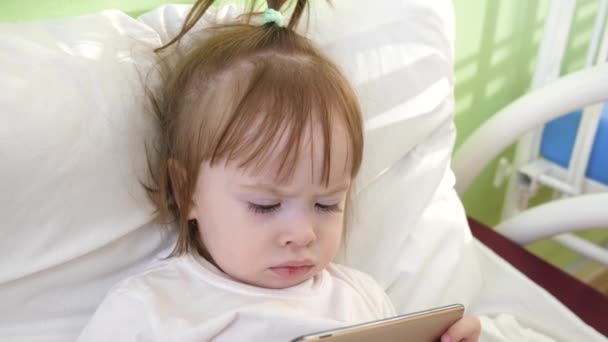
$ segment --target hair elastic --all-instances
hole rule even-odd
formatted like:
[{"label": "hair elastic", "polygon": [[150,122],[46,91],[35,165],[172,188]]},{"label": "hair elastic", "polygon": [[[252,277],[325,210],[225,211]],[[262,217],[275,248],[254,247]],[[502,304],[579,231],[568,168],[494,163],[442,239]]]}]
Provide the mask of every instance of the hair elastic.
[{"label": "hair elastic", "polygon": [[270,8],[269,8],[264,11],[264,12],[262,20],[262,24],[273,23],[280,27],[282,27],[284,22],[284,18],[281,12],[278,11]]}]

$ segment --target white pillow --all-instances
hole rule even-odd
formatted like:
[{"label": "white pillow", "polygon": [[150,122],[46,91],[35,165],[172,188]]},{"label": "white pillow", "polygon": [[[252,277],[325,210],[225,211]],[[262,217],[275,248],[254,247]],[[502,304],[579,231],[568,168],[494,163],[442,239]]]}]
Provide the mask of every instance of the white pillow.
[{"label": "white pillow", "polygon": [[18,335],[25,341],[73,340],[109,287],[125,274],[141,267],[169,243],[161,228],[150,224],[153,210],[138,182],[145,167],[143,138],[153,134],[151,120],[142,105],[144,98],[134,60],[144,72],[151,62],[149,50],[160,43],[156,32],[120,12],[103,12],[95,15],[49,22],[0,25],[0,106],[1,110],[0,139],[0,216],[2,220],[0,237],[0,341],[17,340]]},{"label": "white pillow", "polygon": [[[0,155],[3,165],[0,171],[0,215],[4,218],[0,251],[0,339],[72,340],[111,285],[125,275],[135,272],[171,248],[172,238],[160,227],[150,223],[154,213],[139,184],[145,168],[144,142],[154,134],[139,81],[149,70],[152,49],[176,33],[188,6],[164,6],[141,17],[139,21],[114,11],[51,22],[0,25],[0,100],[4,124],[0,128]],[[450,302],[468,303],[479,282],[477,263],[469,247],[471,239],[459,200],[454,193],[449,161],[454,140],[452,74],[454,24],[451,1],[386,0],[376,1],[335,1],[331,9],[323,2],[316,2],[307,34],[341,66],[359,93],[366,118],[366,148],[362,173],[358,183],[357,217],[341,260],[370,273],[386,287],[401,312]],[[225,20],[239,13],[236,6],[227,6],[207,16],[208,21]]]}]

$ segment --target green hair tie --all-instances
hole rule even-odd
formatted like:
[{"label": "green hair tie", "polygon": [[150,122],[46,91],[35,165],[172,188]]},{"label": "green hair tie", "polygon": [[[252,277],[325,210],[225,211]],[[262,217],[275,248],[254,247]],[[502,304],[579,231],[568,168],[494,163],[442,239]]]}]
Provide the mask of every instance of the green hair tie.
[{"label": "green hair tie", "polygon": [[262,20],[262,24],[273,23],[282,28],[284,19],[282,13],[273,9],[269,8],[264,11],[263,19]]}]

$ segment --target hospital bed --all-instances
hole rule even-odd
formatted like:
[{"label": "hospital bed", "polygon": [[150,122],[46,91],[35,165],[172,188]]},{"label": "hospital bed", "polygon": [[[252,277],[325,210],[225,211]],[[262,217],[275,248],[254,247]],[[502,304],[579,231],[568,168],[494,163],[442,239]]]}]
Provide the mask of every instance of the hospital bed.
[{"label": "hospital bed", "polygon": [[[489,144],[491,150],[499,146],[504,147],[517,141],[516,152],[511,163],[504,156],[498,163],[494,185],[501,186],[502,179],[509,178],[502,213],[503,222],[497,228],[507,235],[521,243],[529,243],[542,236],[548,237],[590,259],[608,267],[608,251],[571,233],[580,230],[607,227],[605,216],[601,213],[602,203],[608,203],[605,196],[586,196],[582,199],[573,199],[535,209],[518,216],[528,208],[528,203],[543,186],[552,190],[554,199],[565,199],[587,194],[608,193],[608,109],[603,92],[607,85],[600,69],[593,68],[586,73],[599,73],[594,80],[583,76],[569,77],[555,84],[564,68],[563,62],[575,15],[577,2],[573,0],[550,1],[530,88],[534,90],[547,86],[543,91],[536,92],[506,107],[483,126],[464,144],[455,161],[460,177],[459,192],[463,193],[468,183],[476,174],[474,170],[485,165],[470,165],[482,160],[469,157],[475,154],[484,159],[488,157],[480,146]],[[608,0],[599,0],[597,10],[592,17],[594,21],[583,69],[588,69],[595,65],[602,65],[608,61],[608,30],[605,23],[608,18]],[[577,94],[588,92],[601,96],[593,98],[584,93],[580,98]],[[505,127],[514,127],[506,133],[495,134]],[[575,209],[578,214],[573,222],[571,214]],[[537,229],[521,228],[530,225],[538,227]],[[547,220],[542,216],[552,217],[556,220]],[[598,92],[592,91],[591,87],[598,87]]]},{"label": "hospital bed", "polygon": [[[579,231],[608,227],[608,149],[608,107],[604,103],[608,98],[608,63],[608,30],[604,28],[608,2],[601,1],[587,58],[586,69],[559,78],[559,73],[569,26],[561,27],[572,19],[575,1],[551,2],[550,12],[545,25],[545,37],[541,45],[531,92],[510,104],[494,115],[469,137],[455,154],[453,168],[458,180],[456,188],[461,195],[485,167],[505,148],[520,138],[513,166],[507,166],[513,170],[503,213],[503,221],[493,230],[472,219],[470,225],[474,235],[485,243],[494,246],[495,250],[528,276],[557,297],[580,316],[605,334],[608,332],[606,305],[608,301],[606,296],[579,283],[573,278],[518,246],[550,238],[603,265],[608,265],[608,251],[571,234]],[[528,201],[540,185],[549,186],[561,194],[561,198],[526,210]],[[590,65],[597,55],[597,66]]]},{"label": "hospital bed", "polygon": [[[106,11],[79,17],[35,22],[0,25],[0,158],[0,213],[3,220],[0,228],[0,341],[73,341],[111,285],[166,256],[174,241],[173,231],[152,221],[154,212],[139,182],[145,175],[145,144],[154,140],[156,129],[147,109],[142,81],[153,88],[157,79],[151,50],[174,35],[187,11],[187,6],[162,6],[134,19],[119,11]],[[316,1],[308,28],[301,29],[341,66],[359,94],[365,115],[366,142],[364,163],[357,183],[356,214],[338,260],[371,274],[387,290],[399,312],[409,312],[456,302],[463,303],[472,314],[482,315],[484,341],[606,341],[596,324],[579,316],[473,236],[454,187],[456,181],[450,163],[455,138],[453,91],[454,14],[451,1],[394,0],[372,1],[334,1],[333,7]],[[209,14],[201,25],[232,20],[241,12],[238,6],[226,5]]]},{"label": "hospital bed", "polygon": [[[489,119],[465,141],[454,157],[454,170],[458,177],[457,190],[462,194],[471,182],[481,170],[505,148],[526,132],[553,119],[578,108],[599,103],[608,99],[608,88],[604,87],[608,79],[608,64],[604,63],[597,66],[565,76],[533,91],[509,105]],[[608,266],[608,253],[604,249],[570,236],[559,235],[565,233],[608,226],[608,214],[605,209],[608,202],[608,192],[600,192],[551,202],[522,212],[502,222],[497,229],[520,243],[528,243],[544,238],[555,237],[564,244],[573,248],[592,259]],[[543,173],[531,169],[517,181],[531,183],[543,178]],[[534,229],[529,226],[538,227]]]}]

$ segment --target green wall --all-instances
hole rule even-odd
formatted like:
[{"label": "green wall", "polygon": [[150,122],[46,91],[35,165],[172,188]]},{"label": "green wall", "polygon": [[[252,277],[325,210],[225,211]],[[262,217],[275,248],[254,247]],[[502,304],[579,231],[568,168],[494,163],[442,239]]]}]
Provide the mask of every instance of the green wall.
[{"label": "green wall", "polygon": [[118,9],[134,16],[165,3],[192,3],[192,0],[174,0],[172,1],[160,0],[62,0],[0,0],[0,22],[10,22],[36,20],[74,16],[98,11],[106,9]]},{"label": "green wall", "polygon": [[[543,20],[548,5],[547,1],[535,1],[455,0],[457,24],[455,76],[456,80],[456,122],[458,130],[456,149],[482,123],[499,110],[526,92],[531,79],[535,55],[542,36]],[[496,163],[492,163],[471,186],[463,198],[468,214],[487,224],[493,225],[497,223],[500,213],[506,184],[496,190],[492,184]],[[506,156],[512,156],[513,148],[506,151]]]}]

